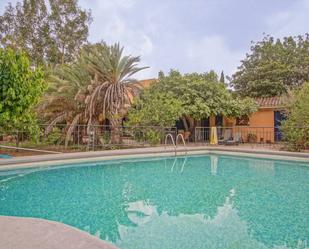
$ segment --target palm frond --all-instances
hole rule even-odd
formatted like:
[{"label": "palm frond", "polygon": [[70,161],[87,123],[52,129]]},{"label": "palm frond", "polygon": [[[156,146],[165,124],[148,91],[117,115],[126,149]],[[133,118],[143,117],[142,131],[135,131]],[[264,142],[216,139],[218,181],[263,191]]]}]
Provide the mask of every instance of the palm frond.
[{"label": "palm frond", "polygon": [[69,127],[66,134],[65,143],[65,148],[67,148],[69,142],[72,136],[72,134],[79,121],[81,116],[82,116],[82,113],[80,113],[76,115],[73,120],[69,126]]},{"label": "palm frond", "polygon": [[65,120],[67,116],[67,113],[61,113],[61,114],[57,116],[52,120],[48,123],[48,125],[45,130],[44,134],[47,135],[53,130],[53,128],[56,124]]}]

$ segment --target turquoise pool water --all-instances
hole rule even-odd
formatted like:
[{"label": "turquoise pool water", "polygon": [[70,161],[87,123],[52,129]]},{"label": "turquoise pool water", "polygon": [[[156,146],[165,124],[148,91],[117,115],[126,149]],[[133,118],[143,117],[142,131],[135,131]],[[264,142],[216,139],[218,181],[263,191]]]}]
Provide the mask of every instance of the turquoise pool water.
[{"label": "turquoise pool water", "polygon": [[253,159],[237,157],[206,155],[189,157],[155,158],[111,161],[56,167],[29,169],[14,171],[0,171],[0,215],[35,217],[58,221],[77,227],[99,237],[110,241],[122,249],[130,248],[139,249],[186,249],[213,248],[217,249],[262,248],[308,248],[309,234],[309,164]]}]

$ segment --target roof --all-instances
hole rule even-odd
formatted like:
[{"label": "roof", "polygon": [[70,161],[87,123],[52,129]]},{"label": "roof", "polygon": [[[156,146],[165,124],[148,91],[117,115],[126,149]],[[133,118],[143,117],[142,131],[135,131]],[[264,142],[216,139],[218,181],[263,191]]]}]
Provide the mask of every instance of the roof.
[{"label": "roof", "polygon": [[276,96],[272,97],[267,97],[255,98],[256,103],[257,103],[260,108],[277,108],[285,106],[286,102],[287,102],[287,98],[284,96]]},{"label": "roof", "polygon": [[134,95],[136,96],[140,94],[141,90],[148,88],[155,82],[156,82],[156,79],[144,79],[146,80],[141,80],[137,83],[134,85],[138,88],[134,89]]},{"label": "roof", "polygon": [[139,86],[140,84],[142,88],[147,88],[151,86],[152,84],[153,83],[157,80],[155,79],[147,79],[143,80],[140,80],[139,82]]}]

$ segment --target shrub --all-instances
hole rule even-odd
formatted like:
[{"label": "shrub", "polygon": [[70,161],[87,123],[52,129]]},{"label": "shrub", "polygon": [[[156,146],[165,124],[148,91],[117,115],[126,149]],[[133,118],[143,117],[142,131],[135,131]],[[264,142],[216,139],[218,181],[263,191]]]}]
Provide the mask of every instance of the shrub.
[{"label": "shrub", "polygon": [[48,135],[46,142],[51,145],[55,145],[60,143],[61,142],[62,134],[62,133],[59,128],[54,128],[52,132]]},{"label": "shrub", "polygon": [[309,148],[309,88],[309,83],[305,83],[301,90],[295,91],[292,95],[292,100],[287,113],[287,120],[283,122],[282,128],[283,138],[287,141],[289,150],[298,151]]}]

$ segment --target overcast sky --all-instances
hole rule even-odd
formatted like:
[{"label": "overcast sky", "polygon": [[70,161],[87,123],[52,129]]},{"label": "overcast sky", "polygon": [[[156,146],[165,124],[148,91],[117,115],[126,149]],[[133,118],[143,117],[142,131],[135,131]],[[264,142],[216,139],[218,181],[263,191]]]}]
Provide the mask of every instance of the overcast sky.
[{"label": "overcast sky", "polygon": [[[92,10],[93,22],[90,27],[90,35],[89,40],[93,42],[104,40],[108,43],[120,42],[125,48],[127,53],[141,56],[142,64],[151,67],[138,76],[144,78],[156,77],[159,70],[166,72],[172,67],[183,72],[204,72],[213,69],[219,73],[223,70],[227,75],[234,72],[242,59],[249,50],[251,41],[257,41],[263,38],[263,33],[270,34],[276,37],[303,34],[309,31],[309,0],[79,0],[80,6]],[[9,0],[0,0],[0,8],[1,14]]]}]

